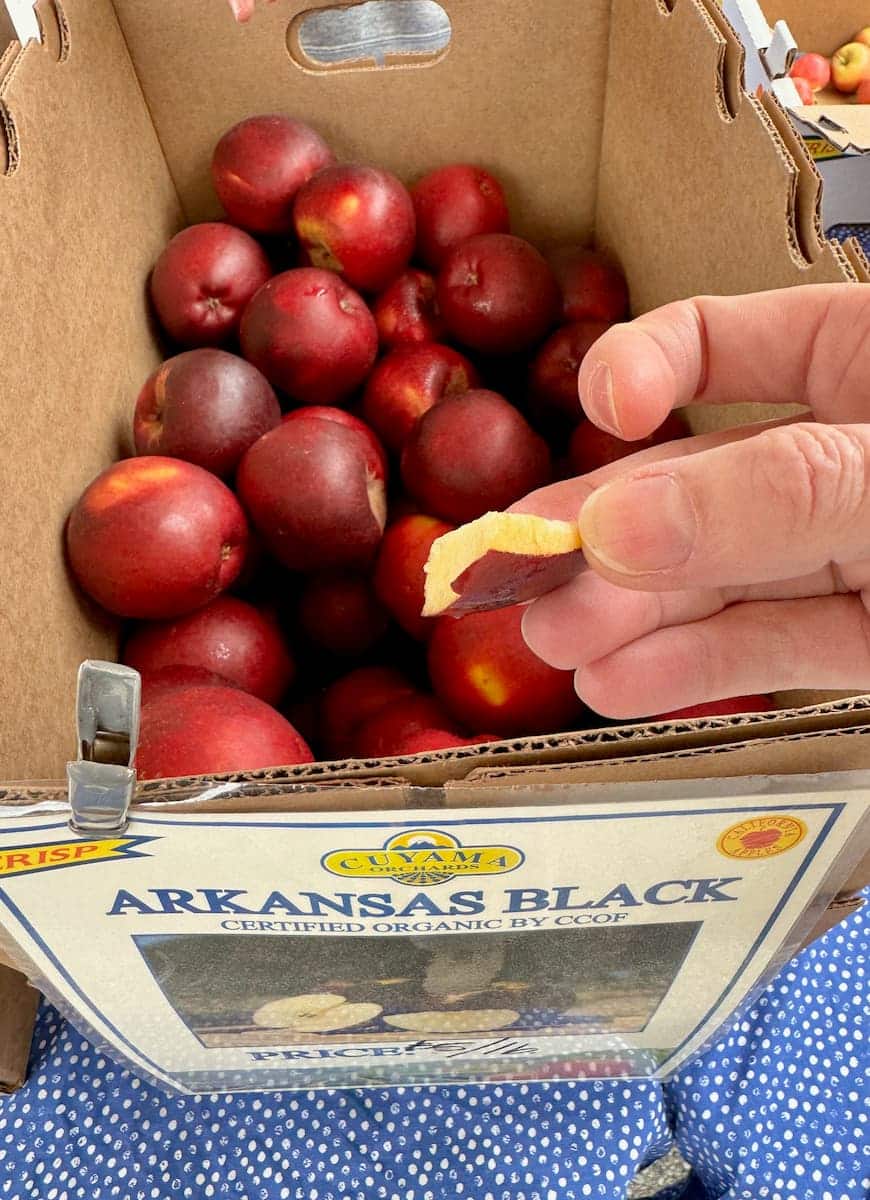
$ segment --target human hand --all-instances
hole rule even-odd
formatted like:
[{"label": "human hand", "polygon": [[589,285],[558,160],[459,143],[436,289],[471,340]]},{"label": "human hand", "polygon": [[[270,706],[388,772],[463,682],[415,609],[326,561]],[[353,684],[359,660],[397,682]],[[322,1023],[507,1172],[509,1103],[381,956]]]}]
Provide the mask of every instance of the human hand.
[{"label": "human hand", "polygon": [[647,716],[726,696],[800,688],[870,690],[870,289],[856,285],[816,285],[738,297],[704,298],[672,304],[607,332],[587,355],[578,380],[586,414],[604,429],[630,440],[648,436],[671,409],[696,402],[710,404],[750,402],[807,405],[811,416],[710,434],[650,449],[583,477],[544,488],[513,508],[578,522],[591,569],[528,607],[523,631],[530,648],[552,666],[574,669],[577,693],[593,710],[612,717]]},{"label": "human hand", "polygon": [[[230,8],[236,20],[240,23],[246,23],[254,13],[256,0],[228,0]],[[276,0],[266,0],[267,3],[274,3]]]}]

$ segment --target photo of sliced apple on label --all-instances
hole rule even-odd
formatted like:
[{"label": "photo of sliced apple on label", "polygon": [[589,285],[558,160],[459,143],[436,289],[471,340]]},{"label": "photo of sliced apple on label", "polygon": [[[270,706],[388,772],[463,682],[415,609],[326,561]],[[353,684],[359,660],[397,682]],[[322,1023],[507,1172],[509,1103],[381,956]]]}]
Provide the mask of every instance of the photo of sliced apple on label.
[{"label": "photo of sliced apple on label", "polygon": [[425,565],[425,600],[422,616],[458,615],[506,607],[532,600],[568,582],[586,567],[577,524],[523,513],[489,512],[477,519],[443,535],[434,542]]}]

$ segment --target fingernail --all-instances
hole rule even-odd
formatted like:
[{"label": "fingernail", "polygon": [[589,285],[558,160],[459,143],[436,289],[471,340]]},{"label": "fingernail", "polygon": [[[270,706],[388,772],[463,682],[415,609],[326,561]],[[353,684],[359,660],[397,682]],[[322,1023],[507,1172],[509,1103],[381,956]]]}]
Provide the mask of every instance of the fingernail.
[{"label": "fingernail", "polygon": [[604,566],[627,575],[649,574],[675,568],[685,563],[691,555],[697,538],[697,515],[692,500],[680,479],[675,474],[662,474],[626,480],[617,480],[593,492],[582,508],[579,517],[579,530],[584,544]]},{"label": "fingernail", "polygon": [[584,399],[584,407],[588,416],[592,418],[598,425],[611,434],[618,437],[622,436],[614,403],[611,371],[608,364],[602,361],[595,364],[590,374]]}]

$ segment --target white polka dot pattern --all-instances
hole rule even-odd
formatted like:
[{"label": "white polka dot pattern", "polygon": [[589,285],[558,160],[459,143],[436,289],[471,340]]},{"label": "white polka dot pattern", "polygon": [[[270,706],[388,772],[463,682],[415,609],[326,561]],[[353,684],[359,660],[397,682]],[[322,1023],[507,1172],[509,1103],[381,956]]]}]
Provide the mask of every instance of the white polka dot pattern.
[{"label": "white polka dot pattern", "polygon": [[198,1200],[202,1197],[285,1200],[620,1200],[639,1167],[666,1152],[674,1137],[695,1171],[684,1200],[868,1200],[868,1061],[865,1038],[867,918],[859,912],[790,964],[720,1041],[666,1084],[617,1080],[285,1093],[172,1098],[104,1058],[47,1005],[41,1009],[28,1084],[18,1094],[0,1098],[0,1197],[7,1200]]}]

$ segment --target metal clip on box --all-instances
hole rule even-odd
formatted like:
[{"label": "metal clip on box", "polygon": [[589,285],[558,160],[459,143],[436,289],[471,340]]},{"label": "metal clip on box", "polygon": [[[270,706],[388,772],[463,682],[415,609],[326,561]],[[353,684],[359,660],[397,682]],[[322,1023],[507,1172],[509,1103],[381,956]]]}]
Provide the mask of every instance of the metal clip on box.
[{"label": "metal clip on box", "polygon": [[138,739],[140,712],[140,678],[138,672],[116,663],[88,660],[79,667],[76,710],[77,716],[78,761],[67,763],[68,792],[71,811],[70,826],[75,833],[85,835],[118,835],[125,830],[137,776],[132,767]]}]

